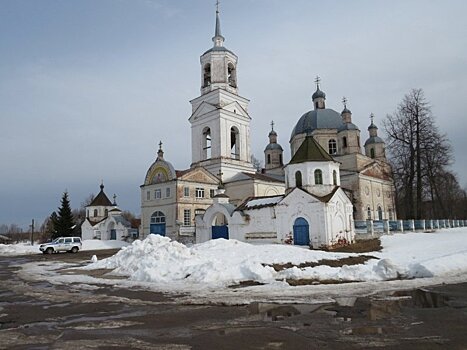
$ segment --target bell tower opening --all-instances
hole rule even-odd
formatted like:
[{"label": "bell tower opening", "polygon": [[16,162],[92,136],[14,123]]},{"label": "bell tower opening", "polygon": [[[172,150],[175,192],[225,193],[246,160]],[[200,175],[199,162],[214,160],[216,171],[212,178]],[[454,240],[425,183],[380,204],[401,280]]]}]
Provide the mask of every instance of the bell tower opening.
[{"label": "bell tower opening", "polygon": [[207,63],[204,67],[203,83],[203,87],[207,87],[211,85],[211,64],[209,63]]},{"label": "bell tower opening", "polygon": [[240,159],[239,136],[239,132],[237,128],[232,126],[230,134],[231,136],[231,158],[234,159]]},{"label": "bell tower opening", "polygon": [[230,62],[229,61],[227,69],[228,71],[228,81],[229,85],[236,88],[237,87],[236,78],[236,70],[234,65]]},{"label": "bell tower opening", "polygon": [[208,127],[203,130],[203,159],[210,159],[211,157],[211,134],[210,127],[209,129]]}]

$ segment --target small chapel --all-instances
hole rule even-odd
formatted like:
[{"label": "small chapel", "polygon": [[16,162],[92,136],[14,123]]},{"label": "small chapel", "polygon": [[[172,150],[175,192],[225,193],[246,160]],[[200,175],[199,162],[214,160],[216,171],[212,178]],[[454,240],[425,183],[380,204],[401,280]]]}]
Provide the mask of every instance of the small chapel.
[{"label": "small chapel", "polygon": [[161,142],[154,161],[148,169],[141,190],[141,221],[140,236],[143,238],[150,234],[160,234],[185,243],[203,242],[215,238],[236,239],[250,242],[289,243],[317,248],[332,246],[338,242],[352,242],[354,238],[354,220],[377,219],[395,219],[394,186],[389,165],[386,160],[384,141],[379,137],[372,116],[363,153],[360,144],[360,130],[352,121],[352,113],[347,107],[347,99],[343,100],[344,110],[340,113],[326,107],[326,95],[320,88],[320,79],[316,78],[316,90],[311,97],[313,109],[303,114],[291,129],[290,145],[291,161],[284,165],[283,148],[278,142],[278,135],[272,123],[264,153],[264,168],[259,171],[252,165],[251,154],[249,100],[238,93],[238,57],[223,45],[225,40],[221,33],[220,16],[217,7],[213,46],[200,56],[201,80],[200,95],[190,101],[193,110],[188,120],[191,126],[191,164],[188,169],[177,170],[165,159]]},{"label": "small chapel", "polygon": [[86,215],[84,222],[81,225],[82,236],[83,240],[131,240],[137,238],[137,229],[133,228],[130,222],[122,215],[122,210],[117,206],[116,199],[116,195],[113,196],[113,203],[108,197],[104,191],[104,184],[101,183],[99,192],[93,199],[90,204],[85,207]]}]

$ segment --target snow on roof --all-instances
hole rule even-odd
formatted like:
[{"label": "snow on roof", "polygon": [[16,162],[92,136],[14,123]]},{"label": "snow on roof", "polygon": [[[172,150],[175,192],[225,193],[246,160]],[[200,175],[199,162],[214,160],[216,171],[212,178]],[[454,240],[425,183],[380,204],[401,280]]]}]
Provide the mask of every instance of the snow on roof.
[{"label": "snow on roof", "polygon": [[269,206],[273,206],[280,202],[284,197],[284,195],[275,195],[277,196],[259,197],[250,197],[243,202],[237,209],[238,210],[253,209],[258,209]]},{"label": "snow on roof", "polygon": [[267,205],[276,204],[284,197],[282,196],[275,196],[277,197],[264,198],[260,198],[254,199],[248,202],[247,205],[248,207],[261,206]]}]

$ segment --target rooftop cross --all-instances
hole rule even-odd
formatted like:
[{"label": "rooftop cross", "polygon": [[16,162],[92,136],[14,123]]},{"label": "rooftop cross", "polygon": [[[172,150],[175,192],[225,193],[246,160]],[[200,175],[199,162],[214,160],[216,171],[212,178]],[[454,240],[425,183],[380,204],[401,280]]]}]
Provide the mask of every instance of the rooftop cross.
[{"label": "rooftop cross", "polygon": [[319,85],[321,81],[321,78],[317,75],[314,82],[316,83],[317,89],[319,89]]},{"label": "rooftop cross", "polygon": [[374,117],[375,117],[373,113],[371,113],[370,116],[371,124],[373,124]]},{"label": "rooftop cross", "polygon": [[216,13],[219,13],[219,0],[216,0]]},{"label": "rooftop cross", "polygon": [[159,143],[159,150],[162,150],[162,146],[163,144],[161,140]]},{"label": "rooftop cross", "polygon": [[274,121],[271,121],[271,128],[273,132],[274,130]]},{"label": "rooftop cross", "polygon": [[344,108],[346,108],[346,104],[348,101],[346,97],[344,96],[342,100],[342,102],[344,106]]}]

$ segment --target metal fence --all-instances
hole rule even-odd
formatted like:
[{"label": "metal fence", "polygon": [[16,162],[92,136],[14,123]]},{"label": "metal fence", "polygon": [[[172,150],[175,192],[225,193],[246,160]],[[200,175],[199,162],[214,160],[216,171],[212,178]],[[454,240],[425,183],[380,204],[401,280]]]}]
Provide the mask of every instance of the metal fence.
[{"label": "metal fence", "polygon": [[467,227],[467,220],[453,220],[447,219],[433,220],[428,220],[355,220],[354,223],[355,233],[358,235],[375,235],[388,234],[392,232],[423,232],[446,228]]}]

